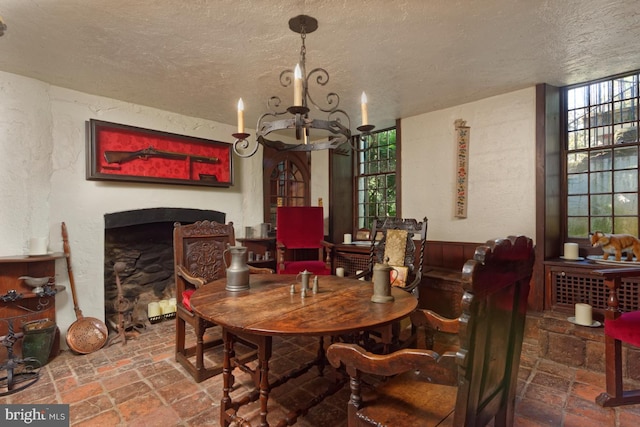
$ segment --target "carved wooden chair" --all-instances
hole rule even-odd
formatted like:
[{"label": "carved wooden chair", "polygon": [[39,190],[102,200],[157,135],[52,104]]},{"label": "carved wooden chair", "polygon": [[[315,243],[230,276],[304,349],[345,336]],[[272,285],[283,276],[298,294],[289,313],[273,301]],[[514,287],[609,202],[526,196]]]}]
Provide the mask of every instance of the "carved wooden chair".
[{"label": "carved wooden chair", "polygon": [[331,246],[324,241],[324,219],[322,207],[287,207],[277,207],[276,225],[277,273],[282,274],[295,274],[307,270],[317,275],[331,275]]},{"label": "carved wooden chair", "polygon": [[[399,270],[404,269],[407,275],[401,286],[402,289],[413,294],[417,299],[419,295],[419,285],[422,279],[422,274],[427,231],[427,217],[420,222],[414,219],[407,219],[388,217],[380,220],[375,218],[371,232],[371,243],[368,269],[354,277],[358,278],[365,277],[367,281],[372,279],[373,268],[376,263],[383,263],[388,260],[389,265]],[[415,328],[412,328],[410,337],[400,340],[402,322],[396,322],[393,324],[382,328],[377,331],[364,331],[358,339],[367,349],[372,350],[379,344],[379,340],[371,340],[371,332],[376,336],[388,335],[392,338],[384,338],[385,342],[391,341],[391,345],[384,346],[381,351],[386,352],[391,348],[398,348],[410,346],[416,339]],[[419,240],[420,248],[417,252],[414,240]]]},{"label": "carved wooden chair", "polygon": [[[223,371],[220,362],[205,367],[204,351],[215,346],[222,346],[222,337],[205,340],[205,330],[216,325],[201,318],[191,311],[190,298],[197,288],[226,275],[226,269],[223,254],[227,247],[235,245],[234,223],[222,224],[210,221],[200,221],[188,225],[174,224],[174,261],[177,305],[176,320],[176,338],[175,349],[176,359],[192,376],[196,382],[200,382]],[[195,330],[195,344],[186,346],[186,323]],[[250,351],[238,358],[242,363],[256,356],[256,351]],[[271,269],[250,267],[250,273],[274,273]]]},{"label": "carved wooden chair", "polygon": [[[356,276],[356,278],[365,277],[369,280],[372,278],[373,268],[376,263],[384,263],[386,255],[390,257],[389,264],[394,267],[407,267],[408,275],[404,290],[413,294],[418,297],[419,286],[422,276],[427,229],[427,217],[420,222],[414,219],[406,219],[391,217],[382,219],[375,219],[372,226],[369,265],[367,270]],[[414,240],[420,240],[420,249],[416,259],[416,248]]]},{"label": "carved wooden chair", "polygon": [[[354,344],[334,343],[327,350],[328,361],[335,367],[344,366],[350,378],[351,395],[348,404],[348,426],[484,426],[493,419],[496,426],[513,425],[513,420],[517,380],[530,282],[534,260],[533,241],[525,236],[511,237],[490,241],[476,249],[474,259],[467,261],[463,269],[464,294],[462,298],[463,314],[456,320],[460,325],[461,346],[458,351],[441,354],[425,349],[403,349],[387,355],[373,354]],[[373,388],[364,383],[366,375],[390,377]],[[419,310],[412,314],[412,318],[433,316],[431,312]]]},{"label": "carved wooden chair", "polygon": [[640,311],[621,312],[619,308],[618,290],[624,278],[640,277],[640,268],[613,268],[593,271],[594,274],[602,276],[609,293],[607,302],[608,308],[605,313],[604,329],[605,339],[606,391],[597,396],[596,401],[601,406],[610,407],[640,403],[640,389],[624,389],[623,376],[623,349],[622,342],[627,343],[636,347],[640,347]]}]

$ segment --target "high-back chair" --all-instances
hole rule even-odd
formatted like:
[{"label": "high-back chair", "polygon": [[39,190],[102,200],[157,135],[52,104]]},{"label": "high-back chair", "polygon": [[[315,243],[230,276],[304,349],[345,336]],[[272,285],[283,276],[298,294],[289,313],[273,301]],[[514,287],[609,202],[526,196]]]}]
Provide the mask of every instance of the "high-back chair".
[{"label": "high-back chair", "polygon": [[[419,285],[422,279],[422,273],[427,231],[427,220],[426,216],[420,223],[415,219],[409,218],[405,219],[393,217],[387,217],[383,219],[374,219],[371,233],[371,242],[368,269],[354,277],[372,280],[373,269],[376,263],[387,263],[396,270],[393,274],[394,278],[392,285],[397,286],[419,298]],[[409,336],[401,337],[403,322],[399,321],[372,331],[363,331],[359,336],[350,339],[361,343],[369,350],[377,349],[382,352],[387,352],[392,348],[396,349],[409,346],[416,340],[415,328],[413,326]],[[418,240],[420,245],[418,252],[414,240]],[[381,340],[376,338],[383,336],[391,337]],[[381,346],[381,342],[388,342]]]},{"label": "high-back chair", "polygon": [[[375,219],[372,226],[369,265],[367,270],[355,277],[365,277],[371,280],[374,264],[387,261],[389,265],[400,270],[404,268],[407,273],[406,280],[403,280],[402,288],[418,297],[419,284],[422,278],[422,274],[427,230],[427,220],[426,216],[421,222],[411,218],[406,219],[391,217],[380,219]],[[416,258],[416,246],[414,240],[418,240],[420,248]]]},{"label": "high-back chair", "polygon": [[[206,330],[216,325],[201,318],[191,311],[190,298],[197,288],[215,280],[226,276],[226,266],[223,258],[225,249],[236,244],[233,223],[223,224],[206,220],[187,225],[174,224],[174,262],[177,306],[176,317],[176,331],[175,358],[192,376],[197,383],[222,372],[222,363],[212,363],[205,367],[204,350],[223,344],[221,336],[205,341],[204,336]],[[194,329],[195,339],[189,339],[190,344],[186,344],[186,323]],[[256,350],[251,350],[239,357],[243,363],[256,356]],[[250,266],[250,273],[273,273],[271,269],[261,269]],[[220,351],[220,361],[223,359]]]},{"label": "high-back chair", "polygon": [[277,273],[282,274],[297,274],[305,270],[309,271],[317,275],[331,275],[331,246],[324,241],[324,216],[322,207],[277,207],[276,225]]},{"label": "high-back chair", "polygon": [[[473,259],[466,262],[462,273],[465,292],[462,298],[463,314],[459,317],[461,346],[458,351],[439,354],[427,349],[403,349],[387,355],[378,355],[367,352],[356,344],[334,343],[327,350],[328,361],[335,367],[344,366],[350,378],[351,395],[348,404],[348,426],[484,426],[494,418],[496,426],[512,425],[513,421],[518,369],[523,338],[528,295],[534,260],[533,240],[523,236],[505,238],[493,240],[477,248]],[[391,377],[366,393],[361,393],[364,374]],[[431,312],[418,310],[411,317],[430,316]]]},{"label": "high-back chair", "polygon": [[636,347],[640,347],[640,311],[622,312],[619,309],[618,291],[624,278],[640,277],[640,268],[610,268],[612,269],[594,270],[593,274],[602,276],[609,293],[607,300],[608,308],[605,313],[604,329],[605,337],[605,359],[606,391],[597,396],[596,401],[601,406],[610,407],[640,403],[640,389],[632,389],[624,390],[623,377],[623,353],[622,342],[627,343]]}]

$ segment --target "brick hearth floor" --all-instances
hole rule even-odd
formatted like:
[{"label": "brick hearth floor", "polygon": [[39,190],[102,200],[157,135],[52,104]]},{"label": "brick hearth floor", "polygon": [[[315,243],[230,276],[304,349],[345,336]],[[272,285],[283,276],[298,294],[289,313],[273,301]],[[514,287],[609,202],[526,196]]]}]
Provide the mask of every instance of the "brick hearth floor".
[{"label": "brick hearth floor", "polygon": [[[65,350],[41,370],[42,377],[33,386],[14,394],[0,398],[0,403],[17,403],[40,404],[65,403],[70,405],[70,422],[72,426],[219,426],[219,408],[222,388],[220,375],[197,385],[179,364],[174,361],[174,321],[166,321],[148,327],[142,334],[123,345],[118,343],[87,355],[77,355]],[[526,337],[523,349],[516,408],[515,426],[620,427],[640,425],[640,405],[605,410],[594,403],[594,399],[604,388],[605,381],[603,373],[573,368],[537,357],[539,344],[534,340]],[[309,372],[272,391],[269,402],[270,419],[273,424],[300,402],[309,400],[314,390],[321,389],[326,379],[318,378],[315,368]],[[282,374],[296,365],[296,360],[309,360],[314,354],[316,341],[309,338],[274,339],[274,355],[270,366],[274,374]],[[327,427],[347,426],[344,420],[349,389],[345,388],[310,410],[296,425]],[[257,411],[258,407],[256,402],[241,412],[254,426],[258,425]],[[240,393],[249,386],[249,375],[240,373],[236,375],[237,381],[234,393]]]}]

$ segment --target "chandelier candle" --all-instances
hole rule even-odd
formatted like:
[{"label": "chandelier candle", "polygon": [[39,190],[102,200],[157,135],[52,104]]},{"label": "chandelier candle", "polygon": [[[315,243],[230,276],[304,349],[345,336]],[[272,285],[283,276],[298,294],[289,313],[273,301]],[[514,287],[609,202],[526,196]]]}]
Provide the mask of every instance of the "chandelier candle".
[{"label": "chandelier candle", "polygon": [[368,101],[365,92],[362,92],[361,99],[361,106],[362,124],[363,126],[368,125],[368,114],[367,103]]},{"label": "chandelier candle", "polygon": [[239,135],[244,133],[244,106],[242,98],[240,98],[238,102],[237,109],[237,127]]},{"label": "chandelier candle", "polygon": [[301,70],[299,64],[296,65],[294,72],[294,106],[302,106],[302,75]]}]

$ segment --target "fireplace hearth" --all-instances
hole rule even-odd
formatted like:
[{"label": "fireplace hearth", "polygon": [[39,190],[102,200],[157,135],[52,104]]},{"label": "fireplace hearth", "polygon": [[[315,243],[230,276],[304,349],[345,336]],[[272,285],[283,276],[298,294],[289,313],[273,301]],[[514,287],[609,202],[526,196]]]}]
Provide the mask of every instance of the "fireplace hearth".
[{"label": "fireplace hearth", "polygon": [[147,324],[147,306],[149,302],[175,297],[173,249],[173,224],[177,222],[187,224],[203,220],[225,223],[225,213],[209,210],[170,208],[152,208],[105,214],[105,246],[104,269],[105,297],[105,320],[112,330],[117,330],[118,318],[117,304],[118,296],[114,267],[116,262],[125,263],[125,269],[119,273],[124,298],[130,302],[131,312],[126,314],[131,318],[130,325]]}]

